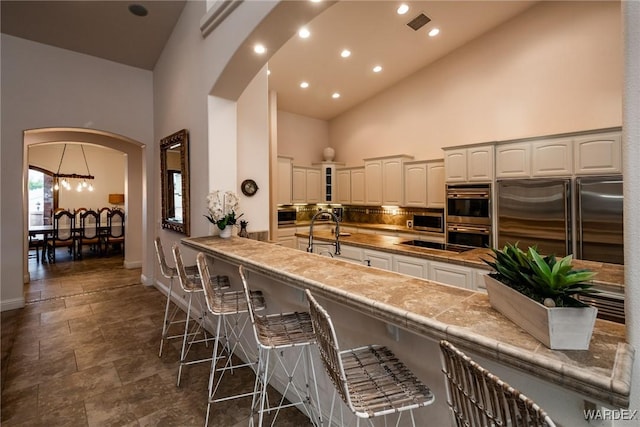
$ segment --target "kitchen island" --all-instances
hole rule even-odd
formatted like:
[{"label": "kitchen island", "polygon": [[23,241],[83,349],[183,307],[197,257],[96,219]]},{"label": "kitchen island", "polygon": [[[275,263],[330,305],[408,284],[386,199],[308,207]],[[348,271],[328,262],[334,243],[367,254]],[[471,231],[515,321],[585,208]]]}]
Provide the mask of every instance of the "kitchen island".
[{"label": "kitchen island", "polygon": [[[267,292],[270,313],[275,296],[277,304],[297,304],[299,310],[305,308],[301,290],[307,288],[328,304],[327,309],[336,319],[340,342],[350,340],[362,344],[376,342],[392,347],[423,378],[435,392],[438,403],[446,415],[444,388],[439,370],[440,362],[437,345],[439,339],[447,339],[468,353],[516,387],[520,388],[566,425],[587,425],[582,412],[583,400],[615,408],[628,407],[634,350],[625,342],[625,325],[597,319],[589,351],[551,351],[490,307],[487,296],[481,293],[283,247],[233,236],[230,240],[217,237],[185,238],[181,243],[197,251],[201,251],[213,258],[213,270],[231,274],[242,264],[253,274],[250,283]],[[387,337],[378,331],[386,327]]]}]

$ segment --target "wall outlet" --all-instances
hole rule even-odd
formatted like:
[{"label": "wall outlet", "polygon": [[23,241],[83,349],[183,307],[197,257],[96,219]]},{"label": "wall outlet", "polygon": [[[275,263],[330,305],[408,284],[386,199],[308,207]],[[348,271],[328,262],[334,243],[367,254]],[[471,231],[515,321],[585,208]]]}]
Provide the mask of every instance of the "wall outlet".
[{"label": "wall outlet", "polygon": [[413,226],[413,221],[411,220],[407,220],[406,223],[406,227],[408,228],[412,228]]}]

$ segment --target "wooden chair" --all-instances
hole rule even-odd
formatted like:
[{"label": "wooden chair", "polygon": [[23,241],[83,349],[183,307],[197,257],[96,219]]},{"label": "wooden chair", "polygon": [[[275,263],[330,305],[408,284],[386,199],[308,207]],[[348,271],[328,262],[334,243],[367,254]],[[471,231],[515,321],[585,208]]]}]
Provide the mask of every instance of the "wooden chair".
[{"label": "wooden chair", "polygon": [[47,253],[49,262],[54,263],[56,262],[56,247],[67,247],[73,259],[75,257],[76,251],[75,218],[74,214],[67,210],[58,209],[54,212],[53,219],[53,233],[51,238],[47,240]]},{"label": "wooden chair", "polygon": [[82,249],[84,246],[88,246],[93,250],[99,254],[102,254],[102,237],[100,231],[100,217],[98,212],[84,209],[80,214],[80,233],[78,238],[77,257],[82,259]]},{"label": "wooden chair", "polygon": [[[336,391],[357,418],[357,426],[361,419],[368,419],[370,426],[374,425],[372,419],[396,413],[398,418],[395,425],[399,425],[402,414],[408,411],[413,426],[416,426],[412,410],[433,404],[435,398],[430,389],[421,382],[388,348],[378,345],[371,345],[340,351],[336,334],[331,318],[327,312],[315,299],[307,288],[306,293],[309,304],[312,322],[323,365],[335,387],[329,419],[332,420]],[[343,419],[340,424],[344,425]]]},{"label": "wooden chair", "polygon": [[459,427],[466,426],[474,427],[493,426],[532,427],[555,427],[554,423],[544,410],[531,400],[493,374],[483,368],[449,342],[442,339],[440,343],[442,359],[442,368],[446,383],[448,404],[451,410],[454,425]]},{"label": "wooden chair", "polygon": [[[45,252],[44,243],[43,239],[40,239],[35,236],[32,236],[30,233],[29,238],[29,251],[33,250],[32,249],[36,251],[35,258],[39,264],[40,262],[40,250],[42,250],[43,254],[43,262],[44,260],[44,254]],[[33,257],[29,254],[29,258]]]},{"label": "wooden chair", "polygon": [[108,232],[106,233],[105,252],[110,248],[119,247],[124,254],[125,232],[125,216],[123,211],[117,209],[113,209],[107,214],[108,222]]}]

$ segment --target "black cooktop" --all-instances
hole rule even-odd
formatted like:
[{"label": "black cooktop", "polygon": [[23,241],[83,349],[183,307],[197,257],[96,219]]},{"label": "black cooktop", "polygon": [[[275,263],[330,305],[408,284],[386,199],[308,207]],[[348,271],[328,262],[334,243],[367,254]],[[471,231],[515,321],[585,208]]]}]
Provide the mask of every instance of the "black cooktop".
[{"label": "black cooktop", "polygon": [[457,252],[460,253],[471,249],[473,248],[456,245],[426,241],[422,240],[410,240],[401,242],[401,244],[419,247]]}]

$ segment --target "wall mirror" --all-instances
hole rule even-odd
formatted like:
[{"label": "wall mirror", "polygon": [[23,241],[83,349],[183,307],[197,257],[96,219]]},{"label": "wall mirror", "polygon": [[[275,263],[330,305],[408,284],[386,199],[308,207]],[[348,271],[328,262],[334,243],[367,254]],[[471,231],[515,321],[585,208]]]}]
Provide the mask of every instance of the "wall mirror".
[{"label": "wall mirror", "polygon": [[189,189],[189,147],[187,130],[184,129],[162,139],[160,143],[162,204],[162,228],[169,229],[190,236],[190,212]]}]

